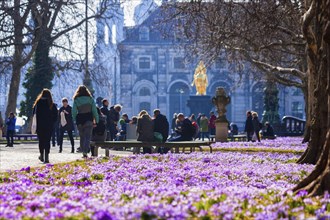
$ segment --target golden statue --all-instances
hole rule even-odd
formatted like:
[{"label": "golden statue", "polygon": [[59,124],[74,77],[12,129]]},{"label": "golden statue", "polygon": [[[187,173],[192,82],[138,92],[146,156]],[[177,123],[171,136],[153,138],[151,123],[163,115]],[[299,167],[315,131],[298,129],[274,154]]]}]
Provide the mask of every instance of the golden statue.
[{"label": "golden statue", "polygon": [[194,80],[193,78],[192,86],[196,85],[196,89],[197,91],[196,95],[206,95],[206,89],[208,85],[208,81],[206,72],[206,68],[203,62],[204,61],[200,61],[197,67],[196,68],[194,75]]}]

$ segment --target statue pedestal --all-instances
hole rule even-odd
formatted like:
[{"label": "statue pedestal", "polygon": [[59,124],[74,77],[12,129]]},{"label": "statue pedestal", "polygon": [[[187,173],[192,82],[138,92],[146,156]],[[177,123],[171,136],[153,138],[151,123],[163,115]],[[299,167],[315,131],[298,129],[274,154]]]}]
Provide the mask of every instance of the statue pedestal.
[{"label": "statue pedestal", "polygon": [[216,130],[215,141],[218,142],[227,142],[228,134],[228,123],[226,122],[217,122],[216,120],[215,124],[216,126]]},{"label": "statue pedestal", "polygon": [[203,113],[207,115],[208,116],[213,106],[212,103],[211,97],[209,96],[201,96],[195,95],[189,97],[189,100],[187,100],[187,105],[190,109],[190,114],[195,114],[196,117],[196,119],[199,113]]}]

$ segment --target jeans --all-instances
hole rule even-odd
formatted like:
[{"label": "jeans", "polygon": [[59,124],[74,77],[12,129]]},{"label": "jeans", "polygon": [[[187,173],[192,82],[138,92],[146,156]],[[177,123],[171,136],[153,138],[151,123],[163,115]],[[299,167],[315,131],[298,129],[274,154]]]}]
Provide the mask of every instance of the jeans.
[{"label": "jeans", "polygon": [[[58,144],[60,146],[60,150],[61,148],[62,150],[63,140],[65,129],[61,128],[60,127],[59,137]],[[68,130],[67,132],[71,143],[71,146],[74,147],[74,140],[72,132],[72,130]]]},{"label": "jeans", "polygon": [[13,146],[13,140],[14,130],[7,130],[7,136],[6,137],[7,141],[7,145],[9,146]]},{"label": "jeans", "polygon": [[80,141],[80,146],[81,150],[85,156],[90,150],[90,143],[92,135],[93,126],[93,122],[91,121],[87,121],[82,125],[80,124],[77,126],[79,131]]},{"label": "jeans", "polygon": [[210,140],[209,136],[209,132],[201,132],[202,137],[202,141],[204,141],[204,137],[208,138]]}]

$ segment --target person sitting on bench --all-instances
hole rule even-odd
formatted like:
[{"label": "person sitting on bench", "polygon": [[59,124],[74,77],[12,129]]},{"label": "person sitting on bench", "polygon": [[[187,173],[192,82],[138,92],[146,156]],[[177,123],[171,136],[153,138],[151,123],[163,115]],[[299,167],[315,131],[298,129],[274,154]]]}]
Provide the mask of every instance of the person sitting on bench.
[{"label": "person sitting on bench", "polygon": [[268,121],[265,123],[266,130],[263,131],[263,138],[266,139],[275,139],[276,137],[274,134],[274,132],[273,128]]},{"label": "person sitting on bench", "polygon": [[195,133],[195,127],[193,126],[191,121],[182,114],[184,113],[179,113],[177,117],[178,117],[179,122],[181,122],[180,125],[175,131],[177,134],[178,135],[174,137],[169,139],[170,142],[181,141],[190,141],[192,140]]}]

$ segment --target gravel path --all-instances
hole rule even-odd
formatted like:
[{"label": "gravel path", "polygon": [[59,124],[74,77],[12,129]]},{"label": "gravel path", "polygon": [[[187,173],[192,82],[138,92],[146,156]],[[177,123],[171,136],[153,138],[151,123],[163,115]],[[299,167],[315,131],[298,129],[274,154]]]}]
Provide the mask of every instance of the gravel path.
[{"label": "gravel path", "polygon": [[[44,164],[38,160],[39,152],[38,143],[26,143],[22,144],[18,144],[13,147],[7,147],[3,144],[0,145],[0,173],[8,170],[18,170],[24,167],[30,166],[31,167],[44,166]],[[49,159],[51,164],[65,162],[74,161],[78,159],[82,159],[82,153],[77,153],[71,154],[71,146],[69,141],[64,141],[63,148],[63,153],[58,153],[59,147],[51,147]],[[133,153],[130,152],[111,151],[110,150],[110,154],[113,154],[123,156],[127,156]],[[106,152],[102,149],[99,149],[99,156],[104,156]]]}]

